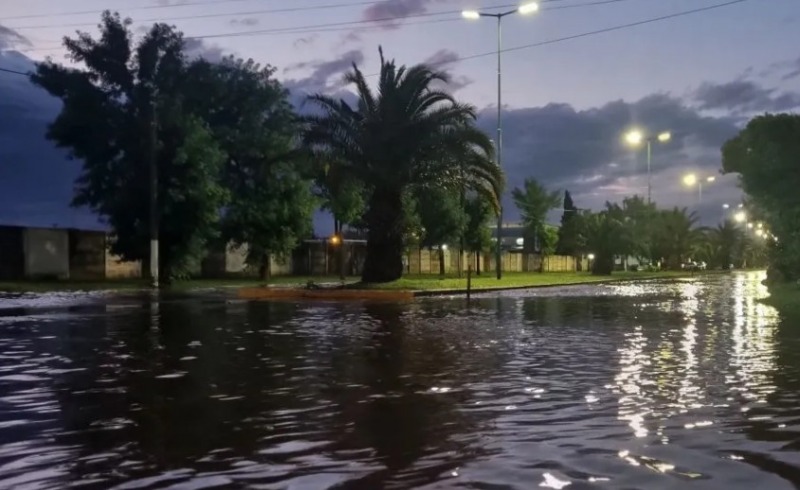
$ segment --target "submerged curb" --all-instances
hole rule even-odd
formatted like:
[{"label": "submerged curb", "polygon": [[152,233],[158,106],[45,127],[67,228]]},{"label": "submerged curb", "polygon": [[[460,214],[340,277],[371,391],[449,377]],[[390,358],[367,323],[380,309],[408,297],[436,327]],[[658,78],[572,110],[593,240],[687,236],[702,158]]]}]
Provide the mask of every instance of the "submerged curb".
[{"label": "submerged curb", "polygon": [[[346,289],[334,288],[310,289],[286,287],[252,287],[240,289],[237,296],[243,299],[266,300],[320,300],[343,301],[411,301],[417,298],[451,296],[467,296],[467,288],[449,289],[415,290]],[[507,286],[471,289],[470,294],[480,294],[497,292],[547,288],[646,282],[685,279],[698,276],[686,275],[663,277],[656,276],[637,278],[629,278],[607,279],[560,284],[542,284]]]}]

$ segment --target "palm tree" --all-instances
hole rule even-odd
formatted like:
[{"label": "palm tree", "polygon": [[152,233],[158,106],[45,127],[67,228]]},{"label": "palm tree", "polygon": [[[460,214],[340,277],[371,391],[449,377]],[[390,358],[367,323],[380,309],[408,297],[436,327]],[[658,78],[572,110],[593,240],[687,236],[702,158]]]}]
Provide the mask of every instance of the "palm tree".
[{"label": "palm tree", "polygon": [[[523,224],[528,236],[539,242],[543,257],[546,253],[546,244],[549,238],[545,228],[547,214],[561,204],[561,191],[549,191],[536,180],[532,179],[525,179],[523,189],[515,188],[512,192],[512,196],[517,207],[520,211]],[[541,260],[542,268],[545,260]]]},{"label": "palm tree", "polygon": [[403,238],[405,233],[403,195],[414,186],[447,186],[468,188],[488,198],[497,209],[504,179],[502,172],[493,160],[493,147],[490,139],[475,127],[476,111],[472,106],[459,103],[450,94],[435,88],[437,83],[449,81],[447,76],[422,64],[408,68],[385,60],[381,49],[381,68],[376,90],[370,88],[364,75],[355,64],[345,79],[356,86],[358,105],[352,108],[347,102],[322,95],[313,95],[309,99],[322,109],[322,115],[309,117],[305,142],[314,152],[343,166],[343,170],[364,184],[366,193],[364,221],[368,229],[367,253],[362,278],[363,282],[388,282],[398,279],[402,273]]},{"label": "palm tree", "polygon": [[654,247],[660,257],[665,258],[668,268],[679,269],[684,262],[691,254],[696,243],[701,239],[702,231],[694,227],[698,220],[696,213],[690,212],[685,208],[676,207],[671,210],[662,210],[659,214],[658,225]]},{"label": "palm tree", "polygon": [[728,270],[733,262],[734,252],[742,241],[743,235],[741,230],[736,224],[729,220],[726,220],[715,228],[710,229],[708,232],[709,241],[715,251],[714,260],[713,262],[724,270]]}]

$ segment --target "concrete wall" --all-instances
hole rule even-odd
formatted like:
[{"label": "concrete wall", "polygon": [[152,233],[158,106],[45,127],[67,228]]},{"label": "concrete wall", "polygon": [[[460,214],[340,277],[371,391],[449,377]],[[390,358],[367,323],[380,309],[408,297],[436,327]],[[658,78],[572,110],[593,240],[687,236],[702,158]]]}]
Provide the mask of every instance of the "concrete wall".
[{"label": "concrete wall", "polygon": [[24,278],[25,272],[24,233],[24,229],[20,227],[1,226],[0,229],[0,280],[18,280]]},{"label": "concrete wall", "polygon": [[24,230],[23,238],[25,258],[25,276],[29,278],[58,278],[65,279],[69,278],[69,239],[67,230],[29,228]]},{"label": "concrete wall", "polygon": [[75,230],[69,230],[68,234],[69,238],[69,273],[71,279],[104,279],[106,276],[106,257],[107,245],[106,234],[102,232]]}]

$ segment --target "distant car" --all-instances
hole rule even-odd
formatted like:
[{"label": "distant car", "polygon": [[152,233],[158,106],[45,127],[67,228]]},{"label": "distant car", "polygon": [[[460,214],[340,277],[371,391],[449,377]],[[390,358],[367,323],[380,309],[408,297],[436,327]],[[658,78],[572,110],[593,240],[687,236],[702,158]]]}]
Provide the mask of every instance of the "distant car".
[{"label": "distant car", "polygon": [[703,271],[707,269],[707,265],[705,261],[698,262],[690,261],[682,264],[681,268],[684,270],[695,271]]}]

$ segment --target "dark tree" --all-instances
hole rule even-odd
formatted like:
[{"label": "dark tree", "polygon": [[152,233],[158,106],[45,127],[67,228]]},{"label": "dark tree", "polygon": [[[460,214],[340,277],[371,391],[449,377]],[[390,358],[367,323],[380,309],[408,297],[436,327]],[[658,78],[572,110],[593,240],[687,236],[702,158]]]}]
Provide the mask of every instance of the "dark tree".
[{"label": "dark tree", "polygon": [[182,35],[167,25],[155,23],[137,44],[130,29],[131,22],[105,11],[97,39],[84,32],[63,41],[73,63],[83,66],[79,69],[67,67],[49,61],[39,64],[32,81],[63,101],[62,111],[48,129],[48,138],[69,151],[70,157],[83,161],[83,170],[77,182],[73,206],[87,206],[106,220],[115,235],[111,250],[127,260],[147,260],[149,256],[149,198],[151,190],[149,163],[154,157],[157,170],[158,222],[162,276],[167,280],[201,257],[207,241],[216,236],[221,208],[227,200],[227,193],[219,180],[225,156],[205,123],[188,109],[185,97],[187,62],[184,56]]},{"label": "dark tree", "polygon": [[402,258],[406,228],[403,194],[415,185],[447,186],[463,184],[498,203],[503,183],[502,172],[492,159],[493,150],[490,139],[474,126],[476,115],[474,108],[457,102],[451,95],[437,88],[438,82],[447,81],[447,76],[424,65],[405,67],[384,59],[381,52],[381,70],[376,90],[371,89],[363,73],[356,66],[345,79],[355,85],[359,98],[357,106],[352,107],[344,101],[320,95],[310,98],[323,110],[323,115],[310,117],[305,140],[320,158],[342,165],[342,170],[363,184],[366,192],[365,224],[368,229],[367,252],[362,279],[366,282],[388,282],[400,278],[403,271]]}]

